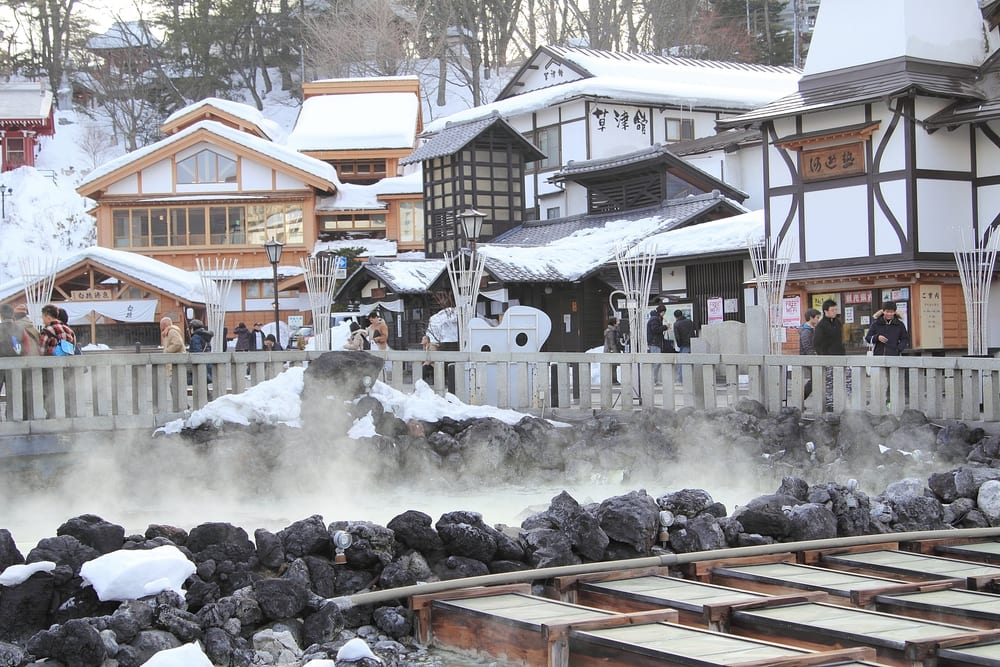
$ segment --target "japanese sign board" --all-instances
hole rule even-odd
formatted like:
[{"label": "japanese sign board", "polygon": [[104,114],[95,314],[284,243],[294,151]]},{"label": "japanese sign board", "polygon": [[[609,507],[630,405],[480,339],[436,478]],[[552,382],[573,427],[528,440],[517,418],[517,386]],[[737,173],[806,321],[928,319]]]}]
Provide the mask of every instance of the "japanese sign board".
[{"label": "japanese sign board", "polygon": [[787,327],[797,327],[802,323],[801,302],[798,296],[792,297],[784,297],[782,300],[782,326]]},{"label": "japanese sign board", "polygon": [[345,256],[335,256],[335,266],[334,279],[339,280],[346,279],[347,275],[347,262],[348,258]]},{"label": "japanese sign board", "polygon": [[724,321],[724,300],[720,297],[715,298],[708,298],[707,303],[708,323],[710,324]]},{"label": "japanese sign board", "polygon": [[90,289],[86,290],[72,290],[70,294],[73,301],[108,301],[113,299],[113,291],[109,289]]},{"label": "japanese sign board", "polygon": [[943,335],[943,317],[941,285],[919,285],[919,344],[921,348],[940,348],[944,346]]},{"label": "japanese sign board", "polygon": [[809,182],[856,175],[865,173],[866,169],[865,161],[864,142],[852,143],[800,151],[800,172],[803,181]]}]

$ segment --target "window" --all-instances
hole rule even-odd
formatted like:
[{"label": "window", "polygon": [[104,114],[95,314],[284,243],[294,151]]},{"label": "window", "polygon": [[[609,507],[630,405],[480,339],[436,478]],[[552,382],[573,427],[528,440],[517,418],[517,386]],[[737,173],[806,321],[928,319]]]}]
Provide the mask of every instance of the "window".
[{"label": "window", "polygon": [[546,219],[552,219],[559,218],[561,211],[561,207],[555,206],[557,207],[548,207],[546,210]]},{"label": "window", "polygon": [[17,167],[25,164],[25,140],[21,137],[10,137],[5,140],[6,144],[6,151],[5,160],[7,165],[11,167]]},{"label": "window", "polygon": [[667,141],[678,141],[692,139],[694,138],[694,119],[665,118],[665,136]]},{"label": "window", "polygon": [[147,208],[113,209],[112,214],[113,246],[119,248],[170,247],[237,245],[259,245],[271,237],[284,243],[298,244],[303,242],[301,206],[294,204],[278,204],[269,206],[200,206],[169,208]]},{"label": "window", "polygon": [[222,183],[236,183],[236,161],[207,149],[176,163],[177,184]]},{"label": "window", "polygon": [[526,168],[530,171],[541,171],[559,168],[561,164],[561,141],[560,126],[556,125],[540,128],[532,133],[525,134],[525,138],[536,146],[541,152],[545,154],[545,158],[527,164]]},{"label": "window", "polygon": [[423,205],[419,202],[401,202],[399,214],[399,242],[423,242],[424,238],[424,224]]}]

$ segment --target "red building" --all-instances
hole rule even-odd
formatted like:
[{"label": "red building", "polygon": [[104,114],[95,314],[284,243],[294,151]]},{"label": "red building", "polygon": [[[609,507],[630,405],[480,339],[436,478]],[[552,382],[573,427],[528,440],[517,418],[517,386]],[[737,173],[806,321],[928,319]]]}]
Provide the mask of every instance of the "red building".
[{"label": "red building", "polygon": [[0,171],[8,171],[23,166],[34,166],[38,136],[54,136],[53,97],[41,82],[0,83],[0,156]]}]

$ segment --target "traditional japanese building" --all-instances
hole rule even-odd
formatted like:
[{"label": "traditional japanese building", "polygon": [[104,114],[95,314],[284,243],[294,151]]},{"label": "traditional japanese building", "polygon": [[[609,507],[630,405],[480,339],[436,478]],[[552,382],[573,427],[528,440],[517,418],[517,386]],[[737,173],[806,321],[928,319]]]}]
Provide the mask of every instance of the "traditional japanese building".
[{"label": "traditional japanese building", "polygon": [[[964,298],[953,253],[995,231],[1000,218],[1000,105],[998,101],[996,3],[981,5],[975,0],[885,0],[875,4],[857,0],[822,3],[803,78],[794,93],[737,118],[719,120],[719,128],[757,128],[765,145],[763,164],[767,238],[788,242],[792,256],[786,294],[800,311],[833,297],[842,308],[848,351],[864,351],[862,339],[872,314],[886,298],[894,300],[912,333],[913,347],[927,354],[963,350],[967,344]],[[1000,328],[993,326],[990,342],[1000,346]],[[993,322],[998,322],[996,305],[1000,295],[993,290]]]},{"label": "traditional japanese building", "polygon": [[[604,51],[579,47],[547,46],[539,48],[517,71],[495,101],[428,123],[424,133],[431,136],[459,123],[486,119],[495,112],[545,156],[525,165],[524,194],[525,219],[550,219],[583,213],[580,203],[550,178],[571,162],[610,158],[659,144],[663,145],[715,135],[715,122],[750,111],[794,90],[801,72],[794,68]],[[751,194],[750,207],[761,207],[759,158],[747,159],[758,147],[733,154],[722,153],[699,167]]]},{"label": "traditional japanese building", "polygon": [[7,171],[23,166],[34,166],[39,137],[54,136],[55,131],[53,101],[53,95],[42,82],[0,83],[0,152],[0,170]]}]

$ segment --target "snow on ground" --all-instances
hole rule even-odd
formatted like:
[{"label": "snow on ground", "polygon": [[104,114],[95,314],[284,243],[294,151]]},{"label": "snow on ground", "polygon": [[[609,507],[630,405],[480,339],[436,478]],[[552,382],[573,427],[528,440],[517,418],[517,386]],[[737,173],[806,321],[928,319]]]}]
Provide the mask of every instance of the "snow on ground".
[{"label": "snow on ground", "polygon": [[144,667],[212,667],[212,663],[202,650],[198,642],[193,642],[171,649],[164,650],[154,654],[149,660],[143,663]]},{"label": "snow on ground", "polygon": [[186,579],[195,573],[196,567],[175,545],[165,545],[149,550],[117,550],[83,563],[80,570],[80,575],[84,582],[92,586],[101,601],[117,600],[122,601],[137,599],[169,590],[184,596],[182,586]]}]

